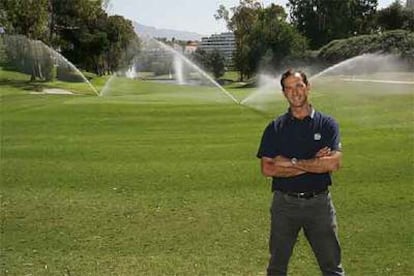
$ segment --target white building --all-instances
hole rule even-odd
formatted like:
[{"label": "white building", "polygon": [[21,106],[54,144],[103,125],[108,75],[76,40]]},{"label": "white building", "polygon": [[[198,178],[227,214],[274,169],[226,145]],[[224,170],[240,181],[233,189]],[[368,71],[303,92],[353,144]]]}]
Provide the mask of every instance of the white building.
[{"label": "white building", "polygon": [[203,37],[199,46],[199,47],[207,52],[211,52],[214,50],[218,50],[222,54],[225,59],[227,66],[231,67],[233,63],[233,56],[236,49],[235,37],[234,33],[230,32],[225,32],[227,33],[215,34],[208,37]]},{"label": "white building", "polygon": [[414,8],[414,0],[407,0],[406,5],[407,8]]}]

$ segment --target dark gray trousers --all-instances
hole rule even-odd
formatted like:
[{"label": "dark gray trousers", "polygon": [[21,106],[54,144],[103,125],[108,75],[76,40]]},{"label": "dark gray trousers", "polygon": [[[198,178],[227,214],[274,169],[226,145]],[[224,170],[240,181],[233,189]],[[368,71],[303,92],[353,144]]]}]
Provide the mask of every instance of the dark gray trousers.
[{"label": "dark gray trousers", "polygon": [[344,271],[341,264],[341,251],[338,239],[337,232],[336,212],[332,202],[330,194],[321,194],[309,199],[296,198],[275,190],[271,210],[271,229],[269,245],[271,255],[267,271],[268,275],[287,275],[288,263],[300,229],[303,228],[305,236],[309,242],[318,262],[320,268],[324,276],[345,275]]}]

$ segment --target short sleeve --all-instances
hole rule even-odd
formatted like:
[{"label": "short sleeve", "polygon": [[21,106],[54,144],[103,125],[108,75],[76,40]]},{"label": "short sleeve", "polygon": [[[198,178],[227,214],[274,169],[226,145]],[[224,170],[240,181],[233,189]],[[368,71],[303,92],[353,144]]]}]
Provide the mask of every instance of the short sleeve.
[{"label": "short sleeve", "polygon": [[328,121],[329,141],[328,141],[330,149],[332,150],[341,151],[342,147],[340,139],[339,125],[338,124],[333,118],[330,118]]},{"label": "short sleeve", "polygon": [[256,156],[259,158],[266,157],[273,158],[278,155],[277,142],[277,134],[274,126],[274,122],[271,122],[266,128],[263,133],[260,145]]}]

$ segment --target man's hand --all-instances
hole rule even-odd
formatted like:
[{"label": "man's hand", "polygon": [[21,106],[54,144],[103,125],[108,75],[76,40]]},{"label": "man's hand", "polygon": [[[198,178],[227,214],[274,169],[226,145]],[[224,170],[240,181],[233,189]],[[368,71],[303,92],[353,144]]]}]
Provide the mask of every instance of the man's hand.
[{"label": "man's hand", "polygon": [[295,168],[292,163],[290,159],[280,155],[273,158],[266,157],[262,157],[261,162],[261,167],[263,175],[267,176],[280,177],[291,177],[303,174],[305,173],[305,171],[299,168]]},{"label": "man's hand", "polygon": [[325,147],[321,149],[316,153],[315,158],[319,158],[331,155],[331,149],[329,147]]},{"label": "man's hand", "polygon": [[317,152],[314,158],[310,159],[306,159],[298,160],[295,167],[299,168],[307,172],[314,173],[322,173],[331,172],[335,171],[339,169],[341,165],[342,153],[339,151],[333,151],[328,147],[324,147]]},{"label": "man's hand", "polygon": [[324,147],[319,150],[312,159],[304,159],[298,160],[294,165],[290,159],[280,155],[273,158],[266,157],[262,157],[261,164],[262,173],[266,176],[287,177],[291,177],[300,175],[308,172],[311,173],[322,173],[331,172],[335,171],[339,169],[341,164],[341,159],[342,153],[339,151],[333,151],[328,147]]}]

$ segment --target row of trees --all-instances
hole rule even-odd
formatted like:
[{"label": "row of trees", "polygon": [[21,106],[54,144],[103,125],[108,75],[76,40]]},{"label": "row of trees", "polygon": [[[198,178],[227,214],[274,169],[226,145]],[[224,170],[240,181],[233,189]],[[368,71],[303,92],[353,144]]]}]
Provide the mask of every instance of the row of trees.
[{"label": "row of trees", "polygon": [[[309,50],[318,50],[322,46],[333,40],[353,37],[366,34],[374,34],[388,30],[399,29],[414,31],[414,9],[405,9],[398,0],[386,8],[377,11],[377,0],[288,0],[290,19],[283,7],[273,4],[265,8],[259,0],[239,0],[239,5],[227,9],[225,6],[220,6],[215,16],[217,20],[224,20],[227,24],[228,29],[234,32],[236,38],[235,67],[240,73],[241,80],[252,77],[259,69],[274,70],[287,65],[305,61],[316,56]],[[101,75],[111,73],[127,66],[141,48],[141,43],[135,32],[131,21],[117,15],[109,16],[105,11],[108,0],[0,0],[0,26],[5,28],[8,34],[21,34],[32,40],[40,40],[60,52],[77,66],[83,69]],[[192,58],[219,78],[224,73],[224,59],[218,52],[208,53],[199,50]],[[30,48],[30,42],[22,54],[17,53],[20,49],[14,49],[14,56],[18,57],[38,50]],[[41,76],[33,70],[32,78]]]},{"label": "row of trees", "polygon": [[303,61],[313,58],[311,50],[317,50],[331,41],[337,39],[342,39],[361,35],[378,33],[389,30],[402,29],[414,32],[414,9],[404,8],[399,1],[396,1],[387,8],[377,11],[378,0],[289,0],[288,4],[290,15],[289,19],[283,7],[273,4],[267,7],[262,6],[261,1],[253,0],[240,0],[238,5],[228,9],[222,5],[218,8],[215,18],[226,22],[229,30],[234,32],[236,39],[235,68],[240,72],[240,79],[249,78],[261,68],[275,70],[286,65]]},{"label": "row of trees", "polygon": [[317,49],[334,39],[343,38],[358,34],[368,33],[372,29],[373,19],[377,5],[378,0],[311,0],[307,1],[295,0],[289,0],[290,15],[292,23],[297,29],[301,33],[308,39],[311,49]]},{"label": "row of trees", "polygon": [[401,29],[413,32],[414,30],[414,8],[404,8],[399,1],[395,1],[388,7],[378,11],[375,16],[375,21],[378,27],[382,30],[392,30]]},{"label": "row of trees", "polygon": [[76,65],[88,71],[101,75],[113,72],[127,64],[140,48],[140,41],[134,30],[132,22],[120,16],[109,16],[105,11],[108,0],[87,1],[83,0],[1,0],[0,5],[0,26],[4,26],[8,34],[21,34],[32,40],[41,40],[59,51]]},{"label": "row of trees", "polygon": [[309,41],[311,49],[317,49],[335,39],[347,38],[356,35],[369,34],[380,31],[399,29],[404,29],[414,31],[414,9],[404,8],[399,1],[395,1],[388,7],[377,11],[378,0],[311,0],[307,1],[295,0],[289,0],[290,14],[292,23],[300,32],[306,36]]}]

